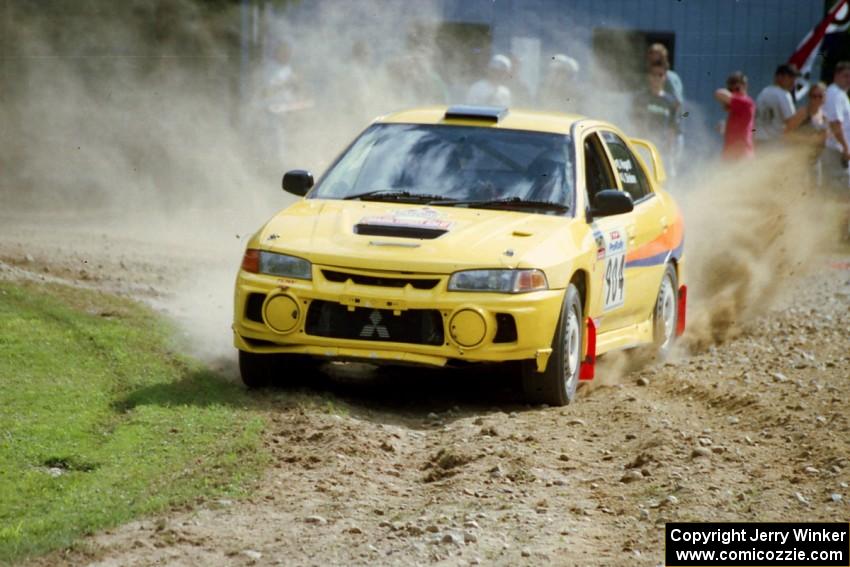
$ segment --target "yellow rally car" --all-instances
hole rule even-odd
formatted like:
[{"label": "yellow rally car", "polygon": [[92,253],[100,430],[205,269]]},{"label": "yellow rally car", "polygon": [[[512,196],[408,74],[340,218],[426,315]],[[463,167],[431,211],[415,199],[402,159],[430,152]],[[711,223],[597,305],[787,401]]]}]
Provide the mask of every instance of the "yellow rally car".
[{"label": "yellow rally car", "polygon": [[322,359],[433,365],[511,361],[518,366],[529,401],[563,405],[573,398],[579,381],[593,378],[595,357],[609,351],[651,344],[664,353],[684,330],[686,291],[683,281],[683,220],[671,196],[660,188],[665,172],[655,148],[648,142],[629,138],[611,124],[570,115],[463,106],[414,109],[378,119],[354,141],[313,188],[313,176],[302,169],[285,174],[282,188],[304,198],[278,213],[250,239],[236,283],[234,333],[243,383],[255,388],[303,371],[305,365]]}]

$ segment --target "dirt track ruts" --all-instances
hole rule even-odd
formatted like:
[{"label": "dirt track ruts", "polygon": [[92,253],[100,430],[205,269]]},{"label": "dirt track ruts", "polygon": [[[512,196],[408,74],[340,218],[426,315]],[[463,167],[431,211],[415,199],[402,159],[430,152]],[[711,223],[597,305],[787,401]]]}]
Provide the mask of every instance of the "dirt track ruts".
[{"label": "dirt track ruts", "polygon": [[[267,418],[266,444],[273,463],[248,500],[201,502],[192,508],[142,520],[91,537],[73,551],[49,555],[34,564],[93,563],[102,565],[295,564],[469,564],[656,565],[662,562],[664,521],[775,521],[806,520],[846,521],[850,494],[850,429],[846,408],[850,392],[850,270],[846,251],[819,263],[814,275],[798,280],[772,312],[746,324],[727,343],[663,364],[621,372],[620,357],[606,357],[599,370],[600,382],[582,389],[577,403],[566,408],[529,407],[515,402],[511,375],[498,371],[440,372],[385,369],[377,372],[336,364],[311,386],[255,393],[253,408]],[[190,273],[173,265],[198,253],[193,247],[163,249],[147,240],[63,231],[60,245],[30,221],[9,222],[0,234],[0,277],[56,278],[137,296],[169,310],[174,289],[182,289]],[[217,364],[236,381],[230,351]],[[227,273],[227,262],[214,262],[206,267]]]}]

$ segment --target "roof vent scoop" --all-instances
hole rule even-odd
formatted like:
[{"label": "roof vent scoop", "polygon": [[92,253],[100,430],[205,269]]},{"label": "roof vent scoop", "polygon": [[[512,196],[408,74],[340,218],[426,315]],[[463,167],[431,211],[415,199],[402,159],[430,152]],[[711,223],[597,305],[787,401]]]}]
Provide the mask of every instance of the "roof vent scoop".
[{"label": "roof vent scoop", "polygon": [[448,108],[445,114],[446,119],[476,120],[497,123],[508,114],[508,109],[504,107],[461,105],[456,105]]}]

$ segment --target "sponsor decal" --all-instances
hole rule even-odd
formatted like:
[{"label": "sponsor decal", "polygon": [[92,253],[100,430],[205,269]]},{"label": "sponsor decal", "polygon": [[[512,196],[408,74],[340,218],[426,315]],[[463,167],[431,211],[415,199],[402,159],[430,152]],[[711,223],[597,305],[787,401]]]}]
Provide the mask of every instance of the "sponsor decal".
[{"label": "sponsor decal", "polygon": [[630,159],[616,159],[614,160],[620,179],[623,184],[637,184],[637,178],[632,171],[634,166]]},{"label": "sponsor decal", "polygon": [[418,209],[404,209],[392,211],[386,214],[363,217],[358,224],[368,225],[391,226],[432,229],[439,230],[448,230],[452,227],[453,223],[447,220],[440,212],[428,207]]},{"label": "sponsor decal", "polygon": [[606,249],[604,236],[601,232],[595,231],[593,235],[597,249],[597,260],[601,260],[605,258]]}]

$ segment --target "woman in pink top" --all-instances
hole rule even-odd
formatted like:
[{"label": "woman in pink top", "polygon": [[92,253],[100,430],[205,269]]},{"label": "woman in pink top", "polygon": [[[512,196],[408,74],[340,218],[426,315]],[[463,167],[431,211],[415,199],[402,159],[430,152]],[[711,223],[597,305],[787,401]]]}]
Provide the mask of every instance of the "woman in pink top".
[{"label": "woman in pink top", "polygon": [[727,79],[725,88],[718,89],[715,93],[715,98],[726,108],[728,115],[725,129],[723,155],[724,159],[732,160],[748,159],[754,157],[753,137],[755,110],[755,103],[747,94],[747,77],[739,71],[731,74]]}]

